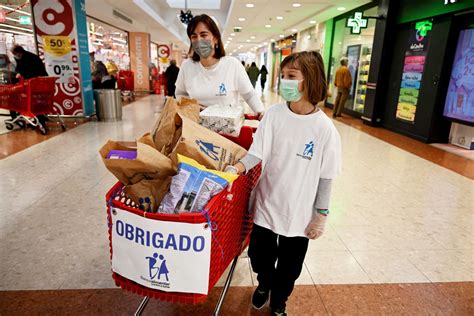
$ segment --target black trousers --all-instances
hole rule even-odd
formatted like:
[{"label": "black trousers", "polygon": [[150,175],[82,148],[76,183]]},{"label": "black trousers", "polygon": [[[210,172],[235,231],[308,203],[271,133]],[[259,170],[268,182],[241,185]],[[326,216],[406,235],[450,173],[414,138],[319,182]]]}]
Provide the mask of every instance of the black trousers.
[{"label": "black trousers", "polygon": [[259,283],[259,287],[264,290],[271,290],[270,305],[272,309],[284,309],[288,298],[293,291],[295,282],[301,273],[308,246],[309,239],[305,237],[287,237],[279,235],[268,229],[254,224],[250,239],[248,252],[253,270],[257,275],[257,279]]}]

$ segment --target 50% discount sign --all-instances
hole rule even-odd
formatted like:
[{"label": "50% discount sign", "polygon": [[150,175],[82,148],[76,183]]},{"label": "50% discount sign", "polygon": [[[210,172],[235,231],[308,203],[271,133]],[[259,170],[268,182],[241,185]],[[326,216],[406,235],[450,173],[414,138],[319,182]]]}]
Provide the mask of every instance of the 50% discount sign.
[{"label": "50% discount sign", "polygon": [[63,83],[68,82],[74,74],[71,50],[71,42],[69,36],[43,36],[44,52],[45,62],[48,74],[55,77],[59,77],[59,81]]}]

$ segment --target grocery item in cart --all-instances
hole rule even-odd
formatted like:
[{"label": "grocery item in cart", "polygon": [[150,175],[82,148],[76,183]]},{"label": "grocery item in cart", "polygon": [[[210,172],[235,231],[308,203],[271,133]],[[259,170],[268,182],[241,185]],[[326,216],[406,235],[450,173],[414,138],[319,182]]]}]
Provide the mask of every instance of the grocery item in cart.
[{"label": "grocery item in cart", "polygon": [[221,105],[214,105],[206,108],[200,114],[200,124],[205,127],[215,132],[233,136],[236,137],[239,135],[241,127],[243,126],[244,118],[244,111],[243,107],[236,107]]},{"label": "grocery item in cart", "polygon": [[112,150],[108,152],[107,159],[126,159],[131,160],[136,159],[137,155],[137,154],[136,150]]},{"label": "grocery item in cart", "polygon": [[176,117],[177,127],[176,134],[174,138],[174,148],[170,156],[177,163],[177,153],[194,159],[201,164],[208,168],[223,171],[227,165],[233,165],[246,154],[246,150],[240,146],[226,138],[214,132],[183,116],[177,115]]},{"label": "grocery item in cart", "polygon": [[170,191],[166,194],[157,212],[169,214],[188,212],[201,212],[205,206],[213,196],[221,192],[228,184],[233,182],[238,176],[237,175],[208,169],[204,166],[192,159],[178,154],[177,156],[178,164],[178,174],[173,177],[171,181]]},{"label": "grocery item in cart", "polygon": [[152,142],[146,136],[137,141],[137,158],[132,160],[124,159],[107,159],[109,152],[113,150],[131,150],[133,149],[114,141],[108,141],[100,150],[100,154],[107,169],[120,181],[126,185],[137,183],[144,179],[154,179],[163,178],[176,174],[176,168],[171,159],[162,154],[155,148],[145,143],[147,141]]},{"label": "grocery item in cart", "polygon": [[139,209],[143,211],[155,213],[162,200],[169,190],[172,177],[167,177],[163,178],[148,180],[144,179],[137,183],[125,186],[124,191],[126,196],[132,199],[135,204],[139,206]]},{"label": "grocery item in cart", "polygon": [[160,116],[153,127],[151,134],[156,148],[166,155],[170,154],[172,150],[173,138],[176,132],[176,128],[175,117],[177,113],[183,116],[187,117],[193,121],[198,122],[200,107],[197,101],[193,99],[182,98],[179,102],[175,99],[170,97],[167,100],[164,108]]}]

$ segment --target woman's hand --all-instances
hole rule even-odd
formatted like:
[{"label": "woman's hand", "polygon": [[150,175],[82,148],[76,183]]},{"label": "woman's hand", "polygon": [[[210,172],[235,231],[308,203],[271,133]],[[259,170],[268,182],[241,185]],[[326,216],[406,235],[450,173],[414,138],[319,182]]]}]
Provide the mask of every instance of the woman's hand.
[{"label": "woman's hand", "polygon": [[310,239],[317,239],[322,236],[324,232],[327,219],[327,215],[324,215],[317,212],[314,212],[312,221],[309,223],[305,230],[305,235]]}]

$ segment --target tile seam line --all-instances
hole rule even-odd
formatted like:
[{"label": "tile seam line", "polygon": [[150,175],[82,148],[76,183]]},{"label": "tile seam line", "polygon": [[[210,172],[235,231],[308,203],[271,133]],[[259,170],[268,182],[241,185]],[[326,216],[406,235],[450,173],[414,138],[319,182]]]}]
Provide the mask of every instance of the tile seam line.
[{"label": "tile seam line", "polygon": [[[336,121],[338,122],[358,131],[364,133],[364,134],[388,144],[405,152],[415,156],[424,160],[430,163],[438,166],[448,170],[458,175],[460,175],[468,179],[473,180],[474,180],[474,178],[472,178],[468,176],[453,170],[452,169],[442,165],[429,160],[422,156],[416,154],[401,147],[395,145],[389,142],[383,138],[375,137],[377,136],[372,135],[366,131],[359,129],[355,126],[353,126],[349,123],[344,121]],[[454,154],[449,153],[453,156]],[[385,129],[388,131],[390,130]],[[421,143],[424,144],[426,143]]]}]

